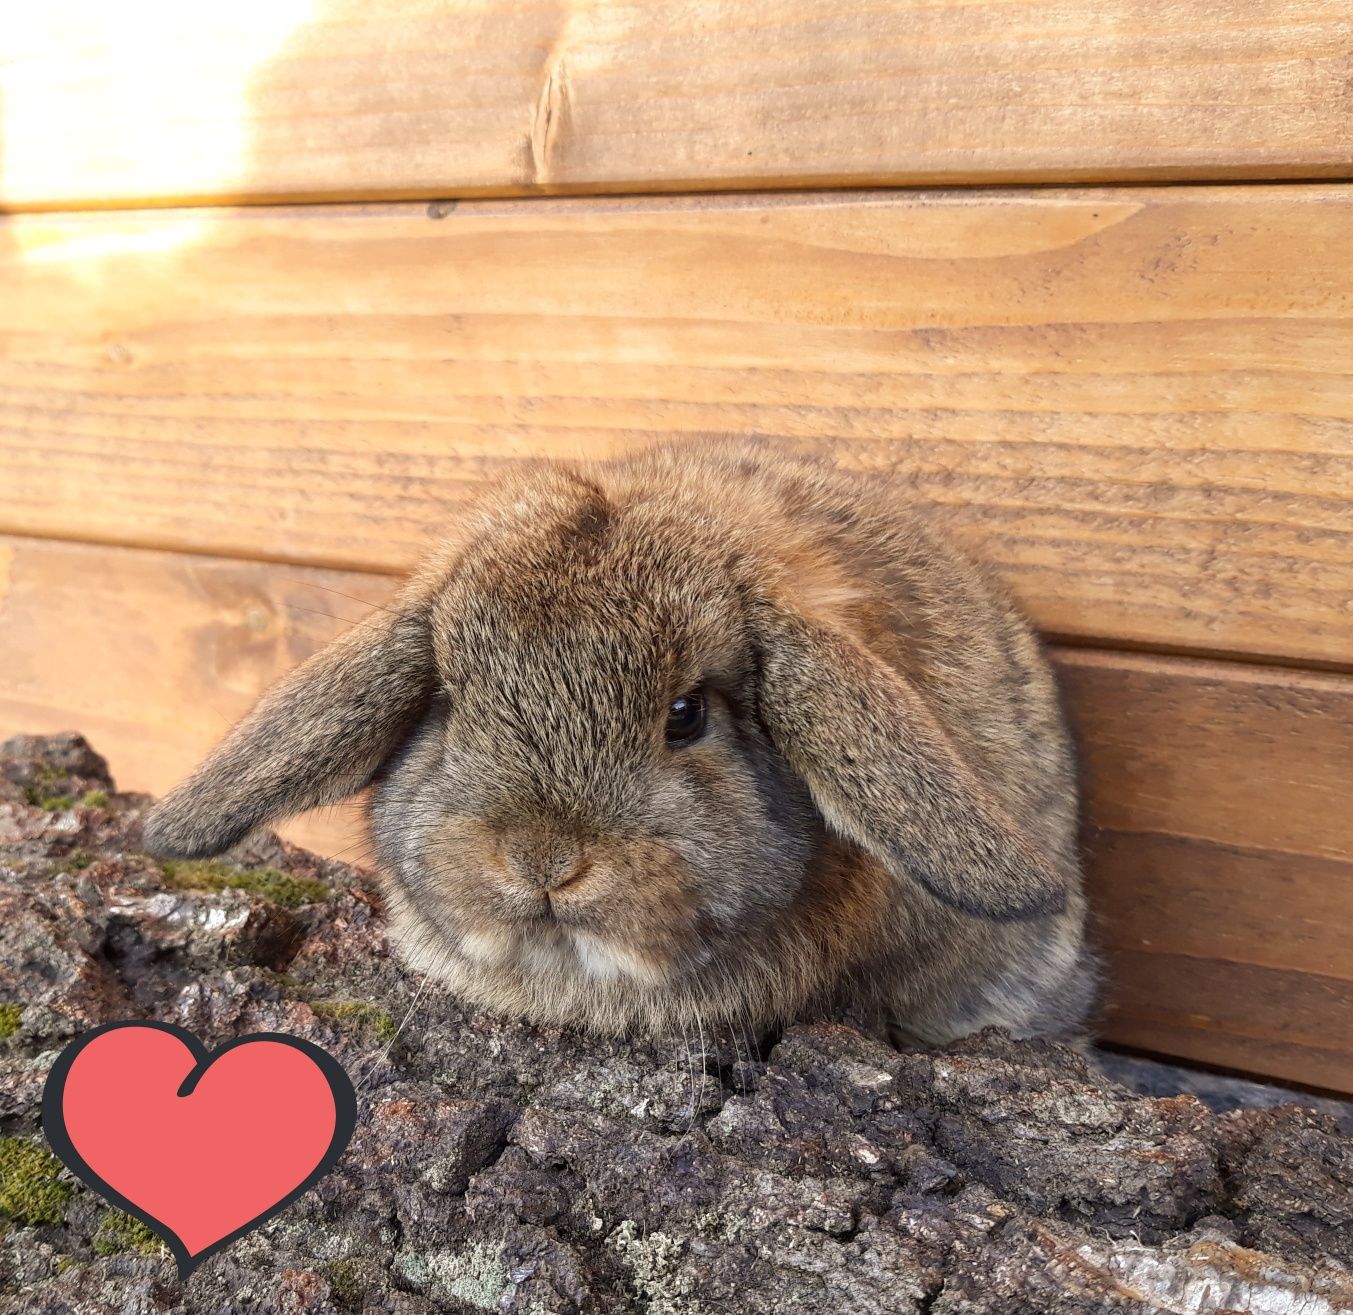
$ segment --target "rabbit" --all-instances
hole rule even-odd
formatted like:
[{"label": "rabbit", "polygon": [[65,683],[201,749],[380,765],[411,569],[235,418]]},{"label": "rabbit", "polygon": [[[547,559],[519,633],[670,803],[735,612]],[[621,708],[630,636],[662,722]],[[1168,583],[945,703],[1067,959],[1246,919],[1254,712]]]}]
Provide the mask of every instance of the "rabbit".
[{"label": "rabbit", "polygon": [[749,1023],[762,1030],[824,1008],[867,1021],[899,1044],[939,1045],[985,1027],[1082,1043],[1098,985],[1078,859],[1076,768],[1051,669],[1029,624],[999,584],[906,506],[897,485],[746,440],[660,447],[593,463],[531,462],[494,483],[393,601],[284,677],[145,821],[147,849],[166,858],[214,855],[269,821],[370,788],[369,814],[393,942],[407,964],[492,1012],[610,1035]]}]

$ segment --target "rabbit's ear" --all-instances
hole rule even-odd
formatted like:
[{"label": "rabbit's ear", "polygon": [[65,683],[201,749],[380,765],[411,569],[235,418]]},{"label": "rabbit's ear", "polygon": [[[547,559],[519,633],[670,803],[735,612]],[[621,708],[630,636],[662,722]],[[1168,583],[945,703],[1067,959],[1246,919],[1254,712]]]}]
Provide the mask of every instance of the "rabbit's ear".
[{"label": "rabbit's ear", "polygon": [[149,812],[143,831],[147,851],[165,857],[198,857],[220,853],[266,822],[353,794],[365,786],[427,705],[435,675],[426,617],[416,611],[377,613],[320,651],[274,686],[185,782],[176,787]]},{"label": "rabbit's ear", "polygon": [[898,878],[913,880],[943,903],[971,915],[1002,921],[1038,917],[1061,910],[1067,898],[1067,880],[1029,841],[1016,822],[964,761],[917,689],[843,629],[773,605],[763,604],[756,623],[761,645],[760,715],[776,746],[807,785],[822,815],[835,830],[873,854]]}]

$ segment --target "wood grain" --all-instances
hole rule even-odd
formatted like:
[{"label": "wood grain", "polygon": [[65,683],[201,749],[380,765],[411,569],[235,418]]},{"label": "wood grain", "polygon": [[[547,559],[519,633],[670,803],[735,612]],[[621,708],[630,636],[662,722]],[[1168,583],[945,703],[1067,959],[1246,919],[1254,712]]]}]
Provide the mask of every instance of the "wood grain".
[{"label": "wood grain", "polygon": [[[1112,971],[1106,1035],[1122,1043],[1353,1092],[1353,944],[1353,678],[1176,658],[1148,657],[1061,647],[1053,650],[1082,748],[1087,786],[1086,844],[1092,895]],[[123,786],[161,792],[179,778],[272,679],[358,617],[391,595],[390,577],[8,537],[0,549],[0,734],[79,728],[106,754]],[[325,852],[360,857],[358,825],[352,813],[312,815],[287,833]]]},{"label": "wood grain", "polygon": [[1109,953],[1110,987],[1117,1002],[1103,1034],[1117,1044],[1337,1092],[1353,1092],[1353,1058],[1348,1047],[1353,1034],[1353,991],[1346,980],[1330,980],[1308,972],[1282,972],[1231,963],[1208,954],[1196,959],[1118,949]]},{"label": "wood grain", "polygon": [[1353,187],[1197,188],[464,203],[453,209],[404,206],[23,216],[0,229],[0,530],[357,569],[399,572],[442,533],[483,477],[528,454],[595,455],[647,440],[749,432],[880,471],[999,566],[1049,633],[1119,645],[1255,654],[1308,663],[1353,663]]},{"label": "wood grain", "polygon": [[1353,17],[1343,0],[1179,0],[1155,5],[1133,0],[1010,0],[978,6],[962,0],[903,0],[884,6],[851,0],[598,4],[539,0],[243,0],[227,9],[149,0],[105,8],[78,0],[51,0],[9,8],[0,23],[1,205],[63,207],[165,201],[440,197],[481,193],[821,186],[842,184],[1348,176],[1353,164],[1353,99],[1348,96]]},{"label": "wood grain", "polygon": [[[34,540],[0,539],[0,735],[78,730],[106,757],[119,788],[161,794],[185,774],[252,704],[265,687],[394,593],[395,581],[385,576],[356,577],[337,572]],[[358,861],[367,855],[359,809],[348,805],[309,813],[279,828],[287,837],[323,853]]]},{"label": "wood grain", "polygon": [[1080,742],[1087,800],[1086,850],[1092,897],[1111,967],[1107,1034],[1116,1041],[1339,1090],[1353,1090],[1353,745],[1353,678],[1297,671],[1062,649],[1057,652],[1058,671]]}]

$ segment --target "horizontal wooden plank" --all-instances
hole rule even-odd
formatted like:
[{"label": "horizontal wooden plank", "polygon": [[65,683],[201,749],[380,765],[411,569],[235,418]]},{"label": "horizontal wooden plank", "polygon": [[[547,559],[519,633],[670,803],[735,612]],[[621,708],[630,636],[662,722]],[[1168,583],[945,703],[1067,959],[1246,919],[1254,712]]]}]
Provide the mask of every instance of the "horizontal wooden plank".
[{"label": "horizontal wooden plank", "polygon": [[[1353,905],[1353,678],[1268,668],[1060,648],[1053,650],[1082,747],[1087,789],[1087,849],[1092,894],[1112,972],[1106,1035],[1123,1043],[1353,1092],[1353,952],[1347,936]],[[80,728],[108,757],[123,786],[160,792],[180,777],[268,682],[393,592],[392,578],[152,551],[11,538],[0,545],[0,733]],[[346,813],[312,816],[287,833],[326,852],[359,856],[357,821]]]},{"label": "horizontal wooden plank", "polygon": [[[1313,972],[1325,979],[1353,983],[1353,938],[1349,934],[1353,884],[1348,855],[1353,849],[1353,823],[1330,808],[1323,819],[1326,841],[1343,842],[1335,857],[1283,849],[1280,835],[1258,839],[1252,848],[1178,833],[1209,805],[1208,796],[1223,795],[1257,750],[1244,741],[1245,730],[1231,724],[1214,737],[1226,744],[1244,746],[1229,783],[1217,762],[1200,771],[1185,792],[1178,819],[1161,832],[1114,828],[1112,814],[1123,805],[1115,784],[1124,780],[1121,766],[1110,766],[1107,777],[1116,787],[1094,789],[1096,823],[1088,830],[1084,843],[1094,881],[1095,901],[1105,918],[1104,940],[1112,953],[1153,953],[1183,961],[1224,959],[1278,973]],[[1128,825],[1148,825],[1152,791],[1138,777],[1127,804]],[[1308,804],[1327,793],[1307,778],[1282,798]],[[1095,776],[1105,734],[1100,727],[1086,741],[1092,752],[1086,775]],[[1179,762],[1186,751],[1175,742],[1168,747],[1153,746],[1157,759]],[[1096,712],[1084,694],[1078,704],[1082,721]],[[1327,743],[1338,727],[1323,730],[1316,740]],[[1064,659],[1063,672],[1068,686],[1076,684]],[[1115,689],[1106,689],[1124,704],[1129,701]],[[1273,818],[1272,807],[1264,806],[1259,816]],[[1346,794],[1332,802],[1346,805]],[[1111,708],[1099,720],[1114,716]]]},{"label": "horizontal wooden plank", "polygon": [[1178,0],[1156,7],[1133,0],[1010,0],[979,6],[960,0],[899,0],[887,6],[844,0],[599,4],[535,0],[245,0],[226,9],[148,0],[112,9],[73,0],[10,8],[0,24],[3,159],[0,163],[0,203],[13,207],[108,205],[165,200],[396,198],[570,190],[621,191],[894,183],[1348,176],[1353,166],[1353,105],[1345,93],[1353,19],[1344,0]]},{"label": "horizontal wooden plank", "polygon": [[1060,649],[1057,668],[1079,739],[1088,804],[1085,842],[1091,893],[1111,969],[1106,1032],[1114,1040],[1332,1089],[1353,1090],[1353,750],[1353,679],[1288,670]]},{"label": "horizontal wooden plank", "polygon": [[1078,709],[1085,771],[1091,780],[1113,781],[1120,788],[1105,792],[1093,820],[1105,832],[1143,832],[1253,850],[1273,850],[1292,857],[1347,858],[1353,845],[1353,682],[1324,674],[1213,662],[1173,663],[1152,657],[1065,651],[1060,660],[1062,682],[1072,706]]},{"label": "horizontal wooden plank", "polygon": [[0,227],[0,530],[390,572],[402,570],[441,533],[483,477],[526,454],[594,454],[653,439],[748,431],[882,472],[999,566],[1049,633],[1125,645],[1251,654],[1340,665],[1353,659],[1353,220],[1353,187],[1332,186],[891,194],[465,203],[450,211],[410,206],[23,216]]},{"label": "horizontal wooden plank", "polygon": [[1118,1044],[1333,1091],[1353,1092],[1353,1061],[1348,1042],[1353,1033],[1353,992],[1346,981],[1330,981],[1311,973],[1280,972],[1208,957],[1193,959],[1119,949],[1110,953],[1110,973],[1117,1006],[1106,1026],[1106,1037]]}]

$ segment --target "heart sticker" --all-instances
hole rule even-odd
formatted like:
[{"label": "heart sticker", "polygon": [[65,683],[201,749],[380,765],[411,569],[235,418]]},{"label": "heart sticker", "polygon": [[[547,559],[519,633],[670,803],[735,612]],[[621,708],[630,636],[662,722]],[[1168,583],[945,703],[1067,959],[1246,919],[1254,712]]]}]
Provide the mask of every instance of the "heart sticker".
[{"label": "heart sticker", "polygon": [[53,1151],[76,1175],[110,1202],[141,1220],[166,1241],[184,1279],[205,1258],[279,1212],[338,1163],[355,1126],[356,1098],[348,1075],[333,1057],[309,1041],[279,1033],[259,1033],[236,1039],[211,1052],[187,1029],[158,1022],[116,1022],[96,1028],[75,1039],[59,1056],[44,1085],[42,1126]]}]

